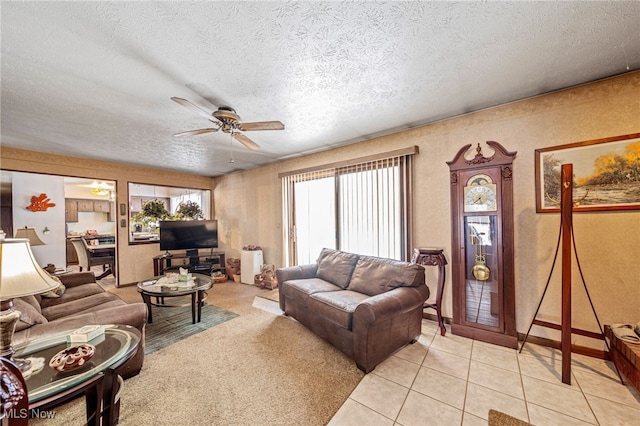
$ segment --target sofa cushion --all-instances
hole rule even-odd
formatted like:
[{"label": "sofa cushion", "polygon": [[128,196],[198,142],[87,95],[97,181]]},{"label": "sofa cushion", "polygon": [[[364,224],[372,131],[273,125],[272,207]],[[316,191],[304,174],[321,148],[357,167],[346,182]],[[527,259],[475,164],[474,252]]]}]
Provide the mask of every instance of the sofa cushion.
[{"label": "sofa cushion", "polygon": [[96,294],[105,293],[104,289],[99,284],[93,283],[89,283],[75,287],[67,287],[63,295],[57,298],[42,298],[40,302],[41,306],[43,309],[48,307],[67,303],[71,301],[78,300]]},{"label": "sofa cushion", "polygon": [[309,295],[320,292],[333,292],[342,290],[340,287],[319,278],[311,278],[307,279],[288,280],[286,286],[280,285],[280,291],[287,297],[298,301],[304,304]]},{"label": "sofa cushion", "polygon": [[321,292],[312,294],[308,300],[308,304],[309,310],[315,312],[313,314],[326,318],[347,330],[352,330],[352,325],[353,313],[360,302],[370,297],[362,293],[345,290],[330,292]]},{"label": "sofa cushion", "polygon": [[384,293],[398,287],[414,287],[425,284],[425,277],[424,268],[419,265],[390,259],[386,259],[369,256],[360,256],[355,268],[349,284],[348,289],[372,296]]},{"label": "sofa cushion", "polygon": [[318,266],[317,273],[317,277],[334,284],[345,290],[349,283],[357,261],[360,255],[323,248],[317,261]]},{"label": "sofa cushion", "polygon": [[127,304],[123,300],[113,294],[105,292],[95,294],[65,303],[42,308],[42,314],[50,321],[80,313],[85,313],[106,308],[112,306],[118,306]]},{"label": "sofa cushion", "polygon": [[16,324],[15,331],[20,331],[30,327],[36,324],[43,324],[48,322],[46,318],[31,304],[21,298],[16,298],[13,300],[14,306],[14,310],[19,311],[21,314],[17,323]]}]

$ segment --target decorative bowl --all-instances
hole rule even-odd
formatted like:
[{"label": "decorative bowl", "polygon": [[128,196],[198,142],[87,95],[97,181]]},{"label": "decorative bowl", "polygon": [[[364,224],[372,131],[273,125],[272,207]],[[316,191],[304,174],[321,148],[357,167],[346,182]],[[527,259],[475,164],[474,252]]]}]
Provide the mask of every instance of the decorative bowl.
[{"label": "decorative bowl", "polygon": [[49,364],[50,367],[58,371],[68,371],[82,366],[95,355],[95,346],[86,343],[69,347],[59,352],[50,359]]}]

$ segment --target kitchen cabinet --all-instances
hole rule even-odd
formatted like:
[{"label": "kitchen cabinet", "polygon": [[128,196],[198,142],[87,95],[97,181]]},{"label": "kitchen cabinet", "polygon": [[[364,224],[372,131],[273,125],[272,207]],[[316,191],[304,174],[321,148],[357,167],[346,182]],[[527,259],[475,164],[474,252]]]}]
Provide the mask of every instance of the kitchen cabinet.
[{"label": "kitchen cabinet", "polygon": [[109,210],[107,214],[107,221],[110,222],[115,222],[117,218],[116,209],[116,203],[114,202],[109,202]]},{"label": "kitchen cabinet", "polygon": [[77,208],[78,212],[93,212],[94,210],[94,201],[92,200],[86,200],[80,199],[78,200],[77,201]]},{"label": "kitchen cabinet", "polygon": [[93,210],[91,211],[98,212],[103,212],[108,213],[110,210],[110,202],[106,200],[94,200],[93,203]]},{"label": "kitchen cabinet", "polygon": [[98,212],[107,213],[107,221],[113,222],[117,219],[115,208],[115,203],[107,200],[76,199],[69,198],[65,200],[65,221],[68,223],[73,223],[78,222],[78,212]]},{"label": "kitchen cabinet", "polygon": [[74,265],[78,265],[79,263],[77,253],[70,239],[66,239],[66,264],[67,266]]},{"label": "kitchen cabinet", "polygon": [[71,199],[65,199],[65,221],[68,223],[73,223],[78,222],[78,207],[77,200]]}]

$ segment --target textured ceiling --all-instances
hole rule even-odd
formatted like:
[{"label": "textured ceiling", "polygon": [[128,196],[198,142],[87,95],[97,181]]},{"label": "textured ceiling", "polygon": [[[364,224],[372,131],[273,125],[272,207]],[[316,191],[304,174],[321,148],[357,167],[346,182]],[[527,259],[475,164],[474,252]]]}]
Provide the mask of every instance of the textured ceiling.
[{"label": "textured ceiling", "polygon": [[[1,143],[7,146],[156,167],[213,176],[343,144],[625,72],[640,69],[640,2],[137,2],[1,2]],[[246,132],[263,150],[251,152],[222,132],[177,139],[173,133],[213,126],[211,122],[169,99],[173,96],[184,97],[209,112],[224,104],[234,107],[244,121],[281,120],[287,128],[283,131]]]}]

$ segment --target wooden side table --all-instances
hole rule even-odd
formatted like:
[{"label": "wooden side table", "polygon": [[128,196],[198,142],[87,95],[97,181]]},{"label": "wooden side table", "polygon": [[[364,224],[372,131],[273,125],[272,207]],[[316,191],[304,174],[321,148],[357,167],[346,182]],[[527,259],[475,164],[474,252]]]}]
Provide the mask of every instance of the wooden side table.
[{"label": "wooden side table", "polygon": [[434,304],[425,303],[423,307],[425,309],[430,308],[436,311],[440,332],[443,337],[446,333],[446,329],[443,322],[441,312],[441,306],[445,280],[445,266],[447,262],[442,249],[422,248],[416,248],[412,258],[412,262],[418,264],[426,266],[438,266],[438,279],[436,297],[436,303]]}]

